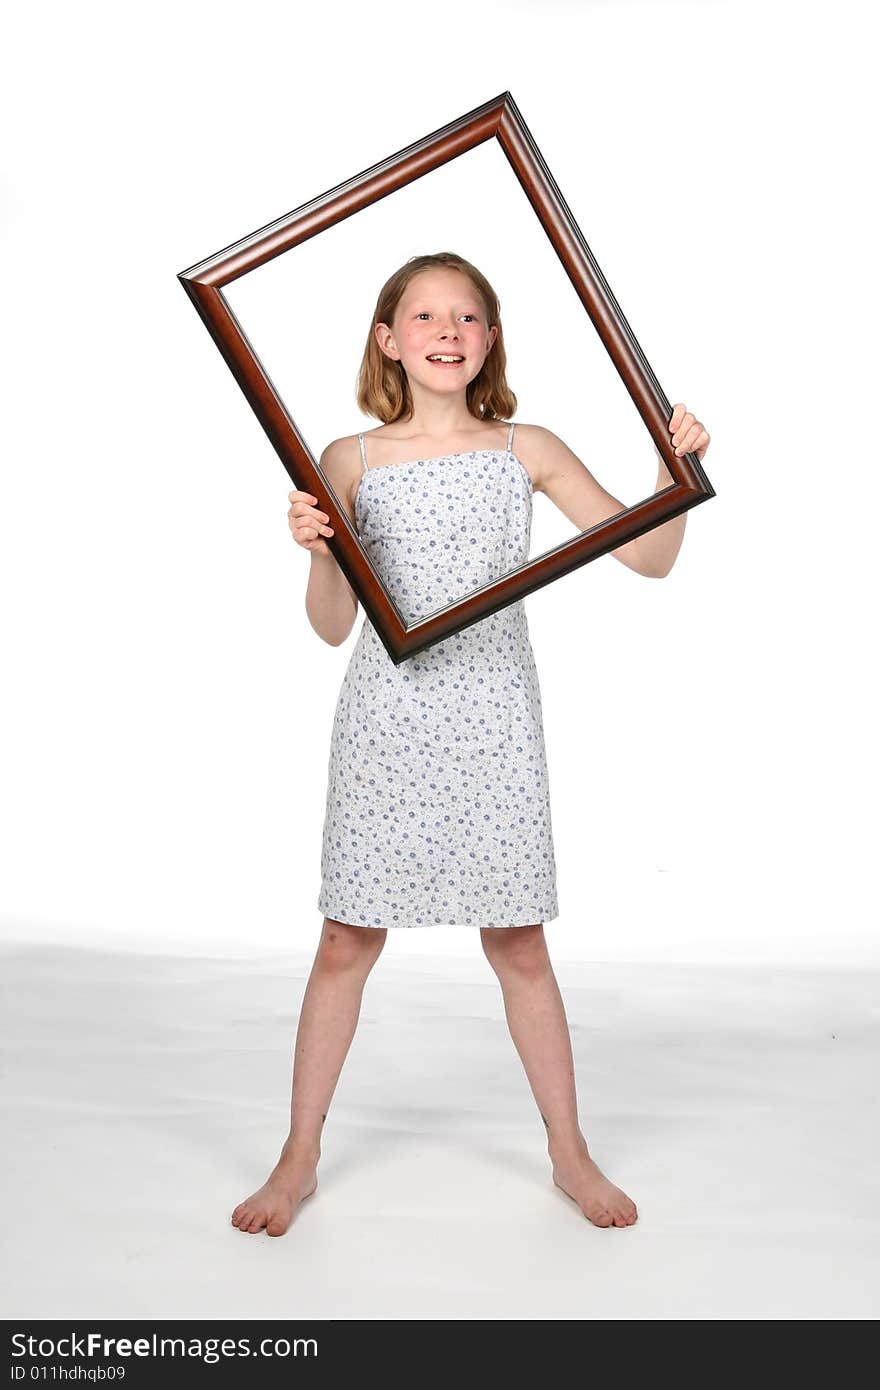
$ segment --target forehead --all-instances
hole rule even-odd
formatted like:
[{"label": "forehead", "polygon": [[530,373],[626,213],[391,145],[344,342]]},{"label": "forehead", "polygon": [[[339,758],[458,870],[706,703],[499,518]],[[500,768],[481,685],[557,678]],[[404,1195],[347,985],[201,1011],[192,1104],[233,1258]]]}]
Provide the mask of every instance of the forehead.
[{"label": "forehead", "polygon": [[445,299],[480,304],[480,297],[469,277],[459,270],[420,271],[408,284],[401,301],[411,304],[418,300]]}]

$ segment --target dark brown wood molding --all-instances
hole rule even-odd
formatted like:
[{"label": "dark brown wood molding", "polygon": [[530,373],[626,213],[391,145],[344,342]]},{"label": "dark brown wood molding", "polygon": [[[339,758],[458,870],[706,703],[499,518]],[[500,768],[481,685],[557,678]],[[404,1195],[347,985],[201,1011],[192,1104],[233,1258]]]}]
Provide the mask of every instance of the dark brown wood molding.
[{"label": "dark brown wood molding", "polygon": [[[510,92],[506,92],[183,272],[178,277],[282,461],[294,487],[315,494],[335,533],[327,542],[389,654],[396,664],[715,495],[695,454],[676,457],[666,425],[673,411],[532,137]],[[491,138],[497,139],[675,482],[667,487],[432,615],[408,626],[370,561],[355,530],[222,293],[224,286]]]}]

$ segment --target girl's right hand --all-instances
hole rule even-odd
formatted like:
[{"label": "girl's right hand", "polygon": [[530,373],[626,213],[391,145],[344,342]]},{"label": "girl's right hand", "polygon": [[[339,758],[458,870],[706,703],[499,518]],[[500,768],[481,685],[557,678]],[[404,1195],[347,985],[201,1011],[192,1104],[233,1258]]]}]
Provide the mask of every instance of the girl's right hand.
[{"label": "girl's right hand", "polygon": [[322,536],[333,535],[333,530],[328,524],[329,516],[316,508],[318,498],[302,491],[295,491],[288,494],[291,505],[288,512],[290,530],[297,543],[313,554],[328,555],[333,554]]}]

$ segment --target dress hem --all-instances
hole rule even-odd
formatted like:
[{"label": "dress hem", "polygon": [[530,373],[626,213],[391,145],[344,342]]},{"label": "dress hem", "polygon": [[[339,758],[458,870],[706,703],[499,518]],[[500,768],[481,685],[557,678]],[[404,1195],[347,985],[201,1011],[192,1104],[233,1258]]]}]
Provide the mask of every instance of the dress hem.
[{"label": "dress hem", "polygon": [[319,905],[318,910],[329,920],[336,921],[343,925],[359,926],[375,929],[421,929],[440,926],[463,927],[473,930],[485,927],[504,928],[528,925],[540,925],[557,919],[560,915],[558,908],[543,914],[539,911],[529,914],[520,914],[521,920],[492,923],[477,921],[446,921],[442,919],[416,921],[412,920],[387,922],[351,922],[344,916],[338,915]]}]

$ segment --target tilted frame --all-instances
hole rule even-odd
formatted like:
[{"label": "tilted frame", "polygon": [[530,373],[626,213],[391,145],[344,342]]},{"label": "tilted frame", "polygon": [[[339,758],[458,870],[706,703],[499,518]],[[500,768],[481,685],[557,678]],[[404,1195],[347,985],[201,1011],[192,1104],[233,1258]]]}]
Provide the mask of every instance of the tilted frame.
[{"label": "tilted frame", "polygon": [[[311,493],[329,516],[334,535],[326,541],[395,665],[715,495],[695,453],[676,457],[667,426],[672,409],[508,91],[185,271],[178,276],[288,472],[295,489]],[[493,137],[497,139],[667,467],[674,483],[427,617],[408,625],[365,551],[357,533],[255,353],[222,292],[224,286]]]}]

